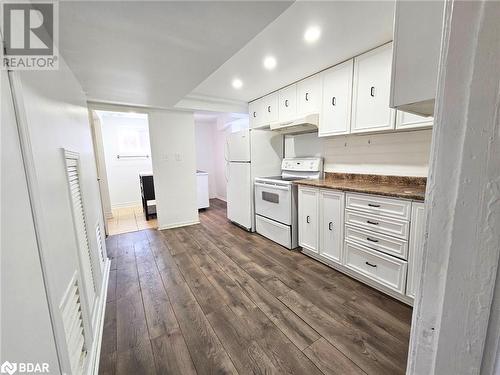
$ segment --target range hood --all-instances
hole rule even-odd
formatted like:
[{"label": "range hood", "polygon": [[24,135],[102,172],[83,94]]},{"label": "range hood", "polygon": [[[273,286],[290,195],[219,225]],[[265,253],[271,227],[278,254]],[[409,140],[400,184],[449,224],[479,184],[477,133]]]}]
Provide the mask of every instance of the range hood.
[{"label": "range hood", "polygon": [[302,116],[293,120],[282,122],[270,123],[270,130],[275,131],[285,134],[295,134],[317,132],[319,123],[319,114],[315,113]]}]

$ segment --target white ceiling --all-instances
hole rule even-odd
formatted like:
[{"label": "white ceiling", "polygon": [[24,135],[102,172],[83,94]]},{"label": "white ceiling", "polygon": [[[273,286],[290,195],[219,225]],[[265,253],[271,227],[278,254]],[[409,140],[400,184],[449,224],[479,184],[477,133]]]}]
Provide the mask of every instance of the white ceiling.
[{"label": "white ceiling", "polygon": [[132,1],[69,1],[60,3],[60,51],[81,84],[89,100],[142,106],[169,107],[176,103],[219,67],[288,7],[292,3],[283,1],[269,2],[190,2],[154,1],[150,2]]},{"label": "white ceiling", "polygon": [[[294,3],[268,26],[198,86],[191,94],[236,100],[250,101],[293,82],[382,44],[392,39],[394,1],[324,1],[318,2],[304,1]],[[303,35],[306,28],[312,25],[318,25],[322,31],[320,39],[314,44],[304,43]],[[262,61],[266,55],[274,55],[277,60],[277,67],[272,71],[268,71],[263,68]],[[231,82],[236,76],[243,81],[243,87],[237,90],[232,87]]]}]

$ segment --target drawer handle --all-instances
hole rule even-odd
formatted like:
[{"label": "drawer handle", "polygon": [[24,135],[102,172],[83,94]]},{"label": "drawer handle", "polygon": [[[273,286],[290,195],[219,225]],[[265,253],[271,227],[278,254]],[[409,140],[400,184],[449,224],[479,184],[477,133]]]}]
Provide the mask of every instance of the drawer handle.
[{"label": "drawer handle", "polygon": [[306,222],[309,223],[310,223],[310,218],[309,214],[306,218]]},{"label": "drawer handle", "polygon": [[333,229],[333,222],[329,222],[328,227],[331,232]]},{"label": "drawer handle", "polygon": [[375,222],[368,220],[367,219],[367,223],[370,224],[375,225],[379,225],[379,223],[377,222]]},{"label": "drawer handle", "polygon": [[377,204],[375,204],[369,203],[368,206],[378,208],[381,206]]},{"label": "drawer handle", "polygon": [[365,238],[369,241],[377,243],[378,242],[380,242],[378,240],[370,238],[370,237]]},{"label": "drawer handle", "polygon": [[372,264],[367,261],[366,260],[365,264],[371,267],[375,268],[378,266],[373,264]]}]

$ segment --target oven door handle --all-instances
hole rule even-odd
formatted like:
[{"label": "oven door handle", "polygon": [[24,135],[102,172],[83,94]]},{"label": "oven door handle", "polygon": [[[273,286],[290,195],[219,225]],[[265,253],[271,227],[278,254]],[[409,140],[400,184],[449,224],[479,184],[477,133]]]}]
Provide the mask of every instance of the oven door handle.
[{"label": "oven door handle", "polygon": [[254,182],[254,186],[258,186],[271,189],[283,190],[287,191],[289,190],[289,186],[282,186],[273,184],[269,184],[257,182]]}]

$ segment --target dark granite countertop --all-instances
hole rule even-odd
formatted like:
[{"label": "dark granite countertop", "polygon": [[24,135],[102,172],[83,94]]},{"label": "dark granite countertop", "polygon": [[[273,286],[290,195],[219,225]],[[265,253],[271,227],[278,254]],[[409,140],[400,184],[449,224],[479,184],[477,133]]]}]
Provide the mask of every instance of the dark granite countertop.
[{"label": "dark granite countertop", "polygon": [[325,179],[300,180],[294,181],[294,184],[332,189],[344,191],[370,194],[423,201],[425,197],[426,182],[426,178],[418,177],[388,176],[355,174],[332,173],[325,172]]}]

